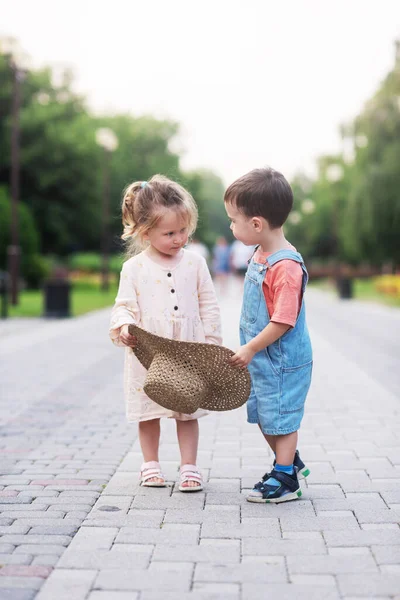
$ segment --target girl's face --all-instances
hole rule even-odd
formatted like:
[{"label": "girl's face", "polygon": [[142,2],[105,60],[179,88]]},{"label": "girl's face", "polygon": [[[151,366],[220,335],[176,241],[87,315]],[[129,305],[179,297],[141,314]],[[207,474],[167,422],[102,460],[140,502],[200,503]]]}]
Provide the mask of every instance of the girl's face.
[{"label": "girl's face", "polygon": [[144,239],[149,241],[151,246],[162,255],[172,257],[176,255],[187,243],[189,234],[188,222],[188,218],[178,211],[169,210],[164,213],[155,226],[144,235]]}]

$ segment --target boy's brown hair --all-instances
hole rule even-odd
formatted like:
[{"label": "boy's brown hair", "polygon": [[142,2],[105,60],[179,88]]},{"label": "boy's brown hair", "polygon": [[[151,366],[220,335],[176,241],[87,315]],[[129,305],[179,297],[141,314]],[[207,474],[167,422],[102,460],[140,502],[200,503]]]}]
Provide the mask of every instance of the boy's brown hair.
[{"label": "boy's brown hair", "polygon": [[268,167],[253,170],[238,179],[231,184],[226,191],[224,197],[224,202],[233,205],[247,217],[262,217],[267,220],[271,228],[275,229],[281,227],[285,222],[293,206],[293,192],[288,182],[280,172]]}]

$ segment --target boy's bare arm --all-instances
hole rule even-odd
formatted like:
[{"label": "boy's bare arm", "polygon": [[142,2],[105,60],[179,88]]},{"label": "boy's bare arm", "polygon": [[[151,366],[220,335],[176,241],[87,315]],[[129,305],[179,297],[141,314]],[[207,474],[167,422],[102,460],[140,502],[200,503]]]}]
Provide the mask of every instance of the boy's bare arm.
[{"label": "boy's bare arm", "polygon": [[291,327],[290,325],[280,323],[270,322],[258,335],[249,342],[241,347],[230,360],[230,361],[234,366],[245,367],[250,363],[255,354],[272,344],[286,333]]},{"label": "boy's bare arm", "polygon": [[271,321],[255,338],[248,343],[252,350],[256,353],[272,344],[286,333],[292,326],[286,324],[280,323],[276,323]]}]

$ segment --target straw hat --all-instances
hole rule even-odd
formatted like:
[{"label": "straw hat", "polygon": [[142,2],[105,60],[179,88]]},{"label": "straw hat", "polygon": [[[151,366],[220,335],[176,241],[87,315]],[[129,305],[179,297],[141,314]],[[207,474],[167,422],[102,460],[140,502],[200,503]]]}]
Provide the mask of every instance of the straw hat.
[{"label": "straw hat", "polygon": [[192,414],[199,408],[215,411],[225,411],[237,408],[246,402],[250,394],[250,375],[247,369],[238,369],[227,362],[234,353],[225,347],[206,343],[190,342],[172,340],[152,334],[135,325],[129,325],[129,333],[137,337],[137,345],[132,349],[139,361],[148,371],[143,390],[153,401],[167,409],[186,414]]}]

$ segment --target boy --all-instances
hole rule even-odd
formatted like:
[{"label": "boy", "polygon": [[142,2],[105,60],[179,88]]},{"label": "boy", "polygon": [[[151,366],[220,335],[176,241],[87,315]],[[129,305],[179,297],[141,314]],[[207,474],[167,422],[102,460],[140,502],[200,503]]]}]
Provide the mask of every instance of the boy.
[{"label": "boy", "polygon": [[304,412],[304,405],[311,381],[312,365],[312,350],[305,318],[305,310],[303,298],[308,276],[302,257],[285,238],[282,228],[293,206],[293,194],[290,186],[282,174],[270,168],[254,170],[238,179],[227,189],[224,199],[226,211],[231,221],[231,229],[235,238],[247,245],[257,245],[246,274],[240,326],[241,346],[231,360],[233,365],[243,368],[248,366],[252,380],[252,390],[247,404],[248,422],[258,424],[267,442],[276,456],[272,472],[264,475],[247,497],[247,501],[280,503],[300,497],[301,493],[298,476],[308,477],[309,471],[301,460],[297,450],[298,432]]}]

